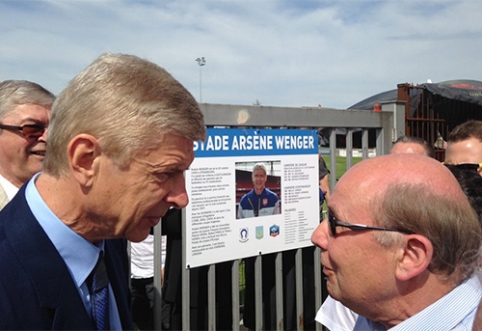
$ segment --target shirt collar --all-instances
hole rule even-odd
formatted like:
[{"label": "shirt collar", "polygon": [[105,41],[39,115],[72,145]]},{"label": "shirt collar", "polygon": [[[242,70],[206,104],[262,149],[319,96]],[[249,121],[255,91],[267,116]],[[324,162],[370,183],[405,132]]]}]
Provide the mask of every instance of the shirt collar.
[{"label": "shirt collar", "polygon": [[70,272],[78,287],[83,283],[96,265],[100,251],[104,249],[104,242],[103,240],[96,244],[91,243],[75,232],[60,220],[50,209],[43,200],[36,187],[35,182],[39,174],[37,174],[28,182],[25,193],[27,202],[33,214],[65,262]]},{"label": "shirt collar", "polygon": [[[481,284],[477,276],[473,276],[455,288],[450,292],[432,304],[413,316],[390,329],[390,331],[432,330],[452,330],[467,319],[473,319],[478,305],[482,296],[482,289]],[[387,329],[382,325],[367,319],[366,321],[371,330],[381,331]],[[362,321],[357,321],[357,325],[363,325]],[[361,328],[355,327],[355,330],[361,330]],[[364,319],[362,316],[358,319]]]},{"label": "shirt collar", "polygon": [[4,177],[0,174],[0,184],[4,190],[7,196],[8,200],[12,200],[14,196],[15,196],[19,189]]}]

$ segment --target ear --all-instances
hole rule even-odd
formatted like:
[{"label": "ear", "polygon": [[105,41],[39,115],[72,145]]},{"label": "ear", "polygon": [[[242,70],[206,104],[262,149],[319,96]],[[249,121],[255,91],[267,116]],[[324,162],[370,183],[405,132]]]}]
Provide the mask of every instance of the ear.
[{"label": "ear", "polygon": [[88,187],[92,185],[93,179],[96,173],[98,162],[95,161],[101,156],[101,149],[97,138],[88,134],[79,134],[71,140],[68,146],[69,165],[73,175],[77,182],[83,186]]},{"label": "ear", "polygon": [[396,274],[396,278],[401,281],[406,281],[417,276],[426,270],[427,270],[433,255],[433,247],[430,241],[424,236],[416,234],[406,235],[405,236],[404,246],[400,248],[400,256],[397,267]]}]

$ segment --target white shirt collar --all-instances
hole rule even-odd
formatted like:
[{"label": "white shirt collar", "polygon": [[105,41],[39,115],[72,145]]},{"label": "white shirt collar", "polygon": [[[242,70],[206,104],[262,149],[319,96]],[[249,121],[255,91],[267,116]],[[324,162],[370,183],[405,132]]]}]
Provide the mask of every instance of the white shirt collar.
[{"label": "white shirt collar", "polygon": [[14,196],[15,196],[19,189],[9,181],[6,179],[0,174],[0,184],[4,190],[7,196],[8,200],[12,200]]}]

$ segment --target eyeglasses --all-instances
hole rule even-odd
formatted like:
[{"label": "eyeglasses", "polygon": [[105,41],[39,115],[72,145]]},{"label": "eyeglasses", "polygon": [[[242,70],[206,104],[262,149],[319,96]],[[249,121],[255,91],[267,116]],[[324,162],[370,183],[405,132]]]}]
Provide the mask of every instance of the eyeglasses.
[{"label": "eyeglasses", "polygon": [[0,124],[0,129],[2,129],[10,131],[20,131],[23,136],[28,139],[29,138],[38,138],[42,136],[46,129],[47,128],[43,125],[37,124],[26,124],[22,126],[15,126]]},{"label": "eyeglasses", "polygon": [[482,168],[482,163],[475,164],[473,163],[463,163],[455,165],[449,164],[445,164],[444,162],[444,165],[451,167],[453,167],[465,170],[471,170],[476,171],[480,168]]},{"label": "eyeglasses", "polygon": [[413,234],[413,232],[407,230],[394,228],[373,227],[371,226],[360,224],[352,224],[344,222],[337,220],[333,214],[328,211],[327,214],[327,218],[329,223],[329,227],[332,235],[334,238],[336,235],[336,227],[338,226],[348,228],[354,231],[364,231],[369,230],[384,231],[388,231],[399,232],[407,234]]}]

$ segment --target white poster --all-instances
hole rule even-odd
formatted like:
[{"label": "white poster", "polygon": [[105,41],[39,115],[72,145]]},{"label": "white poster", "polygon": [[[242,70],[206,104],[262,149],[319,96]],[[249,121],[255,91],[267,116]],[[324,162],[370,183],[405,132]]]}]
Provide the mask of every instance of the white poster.
[{"label": "white poster", "polygon": [[318,140],[317,130],[285,129],[208,129],[208,135],[205,142],[196,142],[194,148],[196,157],[190,168],[186,173],[186,185],[191,202],[186,208],[186,259],[187,267],[194,267],[258,255],[304,247],[312,245],[310,238],[319,221]]}]

